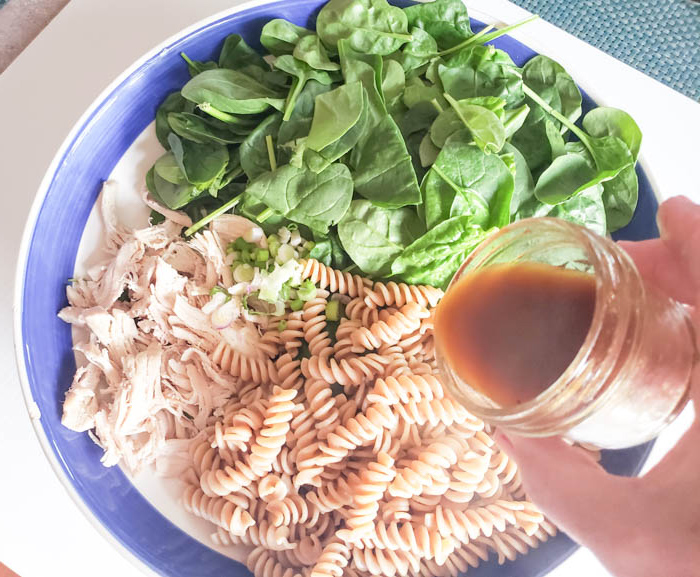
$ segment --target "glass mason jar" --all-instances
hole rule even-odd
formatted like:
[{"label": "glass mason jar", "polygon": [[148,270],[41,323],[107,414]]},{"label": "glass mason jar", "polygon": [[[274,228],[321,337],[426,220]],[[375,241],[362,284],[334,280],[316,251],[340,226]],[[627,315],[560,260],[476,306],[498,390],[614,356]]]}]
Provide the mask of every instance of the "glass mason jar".
[{"label": "glass mason jar", "polygon": [[514,406],[502,406],[462,381],[447,363],[438,346],[438,362],[447,388],[455,399],[471,412],[488,423],[519,435],[536,437],[562,435],[573,441],[591,443],[603,448],[624,448],[650,440],[678,415],[688,401],[691,371],[695,356],[694,333],[686,308],[643,282],[631,258],[611,240],[600,236],[581,226],[553,218],[534,218],[517,222],[501,230],[482,243],[465,261],[450,284],[448,292],[462,276],[490,266],[508,263],[536,262],[587,272],[596,276],[596,299],[592,322],[584,343],[572,362],[559,378],[534,399]]}]

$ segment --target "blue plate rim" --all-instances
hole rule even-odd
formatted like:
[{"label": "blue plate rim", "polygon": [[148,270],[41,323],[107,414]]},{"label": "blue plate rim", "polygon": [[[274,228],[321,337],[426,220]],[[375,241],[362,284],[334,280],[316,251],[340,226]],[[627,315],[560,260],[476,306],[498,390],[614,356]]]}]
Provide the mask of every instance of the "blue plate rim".
[{"label": "blue plate rim", "polygon": [[[90,126],[91,121],[109,104],[123,84],[148,63],[174,44],[238,13],[279,2],[279,0],[249,0],[239,5],[215,13],[177,31],[146,52],[125,69],[99,93],[69,131],[47,168],[32,203],[23,231],[16,265],[13,301],[13,332],[15,359],[23,398],[34,431],[43,452],[63,487],[80,510],[93,526],[132,566],[150,575],[161,576],[158,571],[133,551],[107,528],[81,498],[68,473],[61,462],[61,455],[54,448],[41,422],[41,415],[32,394],[28,371],[28,352],[25,347],[22,325],[26,272],[31,247],[40,214],[60,166],[80,137]],[[651,190],[657,201],[661,200],[652,175],[644,169],[643,156],[640,155],[639,166],[648,178]],[[645,449],[638,468],[642,469],[654,442],[650,442]],[[557,565],[567,559],[577,550],[578,546],[571,549],[560,559]],[[479,15],[499,19],[483,10],[474,10]],[[594,98],[599,105],[605,98]],[[586,83],[577,83],[583,89]]]}]

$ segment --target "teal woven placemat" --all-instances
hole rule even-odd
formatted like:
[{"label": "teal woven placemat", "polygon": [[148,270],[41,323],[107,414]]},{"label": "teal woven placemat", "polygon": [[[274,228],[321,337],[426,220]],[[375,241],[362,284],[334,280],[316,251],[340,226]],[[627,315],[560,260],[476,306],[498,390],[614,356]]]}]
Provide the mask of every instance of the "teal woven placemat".
[{"label": "teal woven placemat", "polygon": [[700,99],[700,4],[684,0],[512,0],[517,4],[620,60],[696,100]]}]

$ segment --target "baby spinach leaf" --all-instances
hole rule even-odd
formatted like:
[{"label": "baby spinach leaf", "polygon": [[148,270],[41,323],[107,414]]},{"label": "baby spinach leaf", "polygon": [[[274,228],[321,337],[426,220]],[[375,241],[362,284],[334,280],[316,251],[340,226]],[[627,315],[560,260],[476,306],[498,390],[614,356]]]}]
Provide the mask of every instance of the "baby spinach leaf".
[{"label": "baby spinach leaf", "polygon": [[522,127],[515,132],[511,139],[512,144],[516,146],[525,158],[533,174],[550,164],[555,157],[561,154],[561,148],[564,143],[558,127],[552,122],[543,109],[535,104],[531,104],[529,113],[525,119]]},{"label": "baby spinach leaf", "polygon": [[392,209],[381,208],[365,200],[354,200],[345,215],[338,225],[338,235],[343,247],[349,256],[365,274],[384,276],[390,275],[392,261],[403,252],[404,248],[425,233],[424,227],[414,210],[408,208]]},{"label": "baby spinach leaf", "polygon": [[443,64],[438,65],[438,73],[446,92],[458,100],[471,97],[492,96],[503,98],[509,106],[519,105],[523,99],[522,84],[520,73],[508,54],[489,45],[484,46],[474,45],[456,53]]},{"label": "baby spinach leaf", "polygon": [[512,137],[523,125],[530,112],[530,107],[526,104],[524,104],[517,108],[503,111],[503,115],[501,119],[504,125],[506,139]]},{"label": "baby spinach leaf", "polygon": [[304,159],[308,167],[315,172],[320,172],[324,170],[331,164],[342,157],[353,149],[366,132],[369,116],[367,97],[366,91],[361,86],[362,96],[362,111],[360,117],[356,123],[337,140],[329,144],[319,151],[308,149],[304,154]]},{"label": "baby spinach leaf", "polygon": [[304,87],[297,98],[293,111],[288,120],[283,121],[280,127],[278,137],[280,145],[308,136],[310,130],[315,108],[315,100],[318,95],[323,94],[331,90],[331,86],[323,84],[314,80],[309,80]]},{"label": "baby spinach leaf", "polygon": [[327,235],[321,235],[317,233],[313,233],[314,242],[316,243],[309,256],[321,262],[326,265],[341,270],[345,268],[350,264],[348,257],[341,244],[337,232],[331,229]]},{"label": "baby spinach leaf", "polygon": [[393,118],[387,114],[372,131],[361,147],[354,149],[359,151],[357,158],[356,169],[353,175],[356,192],[377,205],[388,208],[396,208],[420,203],[420,192],[415,172],[403,138]]},{"label": "baby spinach leaf", "polygon": [[382,67],[381,88],[381,93],[386,109],[391,112],[396,109],[397,104],[401,104],[401,100],[405,87],[405,75],[402,67],[396,60],[385,60]]},{"label": "baby spinach leaf", "polygon": [[520,220],[526,218],[547,216],[561,218],[586,227],[601,235],[606,235],[606,211],[602,196],[602,185],[598,184],[586,189],[557,205],[539,203],[535,197],[523,204],[514,216],[514,220]]},{"label": "baby spinach leaf", "polygon": [[442,148],[450,137],[457,132],[464,130],[464,126],[456,111],[451,107],[441,111],[430,129],[430,136],[432,141],[438,148]]},{"label": "baby spinach leaf", "polygon": [[438,287],[446,288],[455,273],[470,252],[486,237],[486,233],[481,227],[472,225],[470,216],[458,216],[440,223],[410,245],[405,250],[392,264],[392,274],[398,277],[405,282],[412,284],[427,284]]},{"label": "baby spinach leaf", "polygon": [[295,47],[302,38],[314,34],[313,32],[283,19],[272,19],[263,26],[260,39],[262,45],[272,54],[276,56],[293,53]]},{"label": "baby spinach leaf", "polygon": [[340,70],[340,64],[331,61],[318,36],[314,34],[300,38],[293,52],[293,56],[297,59],[304,62],[312,68],[318,70],[333,71]]},{"label": "baby spinach leaf", "polygon": [[514,179],[514,188],[511,203],[511,215],[515,215],[523,204],[534,197],[534,183],[533,178],[526,161],[524,157],[517,148],[510,143],[506,143],[501,152],[512,155],[514,163],[515,172]]},{"label": "baby spinach leaf", "polygon": [[256,114],[264,111],[271,107],[282,110],[284,106],[284,100],[281,93],[265,85],[258,80],[237,70],[223,69],[205,71],[191,79],[182,89],[182,96],[191,101],[201,105],[206,103],[225,113]]},{"label": "baby spinach leaf", "polygon": [[247,66],[253,66],[258,67],[265,71],[270,71],[270,67],[260,54],[249,46],[239,34],[230,34],[225,40],[219,56],[218,67],[239,70]]},{"label": "baby spinach leaf", "polygon": [[176,160],[174,154],[171,152],[167,152],[157,160],[154,166],[155,173],[168,182],[177,185],[187,182],[187,180]]},{"label": "baby spinach leaf", "polygon": [[[553,108],[562,114],[573,123],[581,116],[581,105],[582,99],[581,94],[575,82],[562,66],[544,55],[537,55],[528,61],[524,67],[522,75],[523,81],[529,88],[535,92]],[[564,132],[566,127],[561,128]]]},{"label": "baby spinach leaf", "polygon": [[426,133],[421,141],[419,149],[419,155],[421,166],[424,168],[431,166],[435,161],[441,150],[433,143],[430,134]]},{"label": "baby spinach leaf", "polygon": [[418,27],[412,27],[410,31],[412,39],[404,45],[398,58],[398,60],[406,74],[422,67],[429,63],[432,58],[434,58],[438,51],[437,42],[430,34],[423,29]]},{"label": "baby spinach leaf", "polygon": [[229,160],[229,155],[227,147],[218,143],[210,143],[200,144],[181,139],[176,134],[171,133],[168,138],[172,152],[177,163],[188,182],[194,185],[200,190],[212,187],[223,175]]},{"label": "baby spinach leaf", "polygon": [[405,112],[397,122],[405,138],[415,133],[422,133],[429,130],[438,115],[438,110],[429,102],[420,102]]},{"label": "baby spinach leaf", "polygon": [[613,232],[629,224],[634,214],[638,200],[638,178],[634,166],[627,166],[613,179],[603,183],[603,194],[602,198],[606,214],[608,231]]},{"label": "baby spinach leaf", "polygon": [[321,10],[317,19],[317,33],[328,47],[336,50],[340,39],[348,39],[353,50],[370,54],[387,55],[397,51],[401,45],[410,40],[411,36],[407,34],[408,26],[406,15],[401,9],[390,5],[386,0],[330,0]]},{"label": "baby spinach leaf", "polygon": [[168,135],[172,130],[168,122],[168,114],[172,112],[193,112],[195,107],[194,104],[188,101],[179,92],[170,93],[156,111],[155,124],[156,135],[161,145],[167,150],[169,150]]},{"label": "baby spinach leaf", "polygon": [[599,107],[590,111],[583,119],[583,127],[591,136],[595,137],[614,136],[622,140],[627,146],[632,154],[634,161],[638,156],[642,139],[642,135],[641,131],[636,123],[629,114],[619,109],[603,107]]},{"label": "baby spinach leaf", "polygon": [[416,27],[424,30],[436,40],[441,49],[448,49],[460,43],[472,35],[467,8],[461,0],[436,0],[431,2],[419,3],[404,9],[410,27]]},{"label": "baby spinach leaf", "polygon": [[349,169],[344,164],[334,164],[318,174],[304,167],[298,168],[290,165],[282,166],[275,171],[262,174],[247,186],[246,195],[259,202],[263,203],[276,212],[293,221],[307,226],[315,231],[326,234],[330,226],[338,223],[348,209],[352,198],[353,184]]},{"label": "baby spinach leaf", "polygon": [[472,143],[468,132],[464,130],[455,134],[447,140],[432,168],[456,192],[463,195],[468,201],[472,193],[478,194],[489,205],[489,226],[503,227],[510,222],[510,206],[514,185],[514,179],[507,166],[497,155],[485,153]]},{"label": "baby spinach leaf", "polygon": [[374,54],[363,54],[352,49],[348,40],[341,40],[338,44],[338,48],[342,71],[346,84],[360,82],[367,93],[370,110],[370,116],[369,123],[370,127],[374,127],[387,112],[382,91],[383,68],[384,64],[381,56]]},{"label": "baby spinach leaf", "polygon": [[332,84],[332,77],[325,71],[312,69],[308,64],[289,55],[284,55],[275,60],[275,67],[284,72],[294,77],[293,82],[284,105],[284,120],[289,120],[292,114],[298,98],[307,82],[313,80],[322,84],[327,85]]},{"label": "baby spinach leaf", "polygon": [[354,82],[339,87],[329,92],[317,96],[316,101],[314,115],[307,143],[309,149],[319,151],[341,138],[346,133],[359,121],[364,108],[363,87],[360,82]]},{"label": "baby spinach leaf", "polygon": [[448,94],[445,94],[446,98],[463,124],[468,130],[477,146],[486,153],[496,153],[500,151],[505,142],[505,128],[496,113],[483,106],[473,104],[468,100],[457,101]]},{"label": "baby spinach leaf", "polygon": [[426,83],[418,77],[412,77],[407,80],[405,91],[403,97],[403,102],[409,109],[421,103],[429,103],[436,102],[437,106],[431,104],[436,110],[441,109],[445,109],[449,107],[448,103],[444,99],[443,95],[444,91],[440,85],[430,83]]},{"label": "baby spinach leaf", "polygon": [[[427,133],[422,133],[418,132],[412,134],[405,138],[406,146],[409,153],[418,182],[421,182],[425,175],[426,170],[422,165],[420,155],[420,148],[424,138],[425,138]],[[418,210],[418,211],[423,219],[423,213],[420,204]]]},{"label": "baby spinach leaf", "polygon": [[276,139],[282,120],[281,114],[276,113],[269,116],[259,124],[257,128],[253,130],[240,146],[240,163],[243,170],[251,181],[262,174],[270,171],[271,169],[266,140],[267,136]]},{"label": "baby spinach leaf", "polygon": [[153,166],[146,175],[146,185],[152,197],[160,203],[173,210],[180,209],[194,200],[202,191],[186,181],[176,184],[169,182],[156,173]]},{"label": "baby spinach leaf", "polygon": [[583,156],[573,153],[568,153],[554,159],[551,165],[540,175],[535,188],[535,195],[539,201],[549,204],[559,204],[579,192],[589,187],[588,185],[596,176],[596,171],[590,167]]},{"label": "baby spinach leaf", "polygon": [[488,225],[489,217],[489,207],[485,200],[477,193],[473,191],[459,191],[439,175],[437,171],[431,170],[426,175],[421,186],[423,202],[424,219],[429,230],[442,222],[454,216],[467,216],[471,218],[471,223],[475,225],[484,226]]},{"label": "baby spinach leaf", "polygon": [[178,112],[168,114],[168,123],[172,130],[180,137],[200,144],[207,143],[231,144],[243,142],[245,136],[236,134],[227,128],[225,124],[190,113]]},{"label": "baby spinach leaf", "polygon": [[180,55],[187,64],[189,73],[193,77],[207,70],[212,70],[218,67],[217,63],[213,61],[194,61],[189,58],[184,52],[181,52]]}]

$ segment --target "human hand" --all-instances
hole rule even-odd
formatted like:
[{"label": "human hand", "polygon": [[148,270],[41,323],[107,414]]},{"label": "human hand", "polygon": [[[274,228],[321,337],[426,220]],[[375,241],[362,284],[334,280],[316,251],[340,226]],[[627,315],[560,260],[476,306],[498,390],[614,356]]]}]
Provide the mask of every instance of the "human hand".
[{"label": "human hand", "polygon": [[[496,433],[497,442],[518,462],[527,494],[555,523],[581,544],[591,549],[607,568],[618,577],[699,577],[700,570],[700,365],[692,373],[691,396],[695,405],[696,418],[689,430],[661,462],[642,478],[617,477],[607,473],[589,455],[557,438],[532,439]],[[662,238],[645,241],[620,243],[632,257],[645,280],[679,301],[692,305],[700,304],[700,207],[683,197],[675,197],[662,204],[657,215]],[[691,314],[697,332],[700,336],[700,308],[696,307]]]}]

